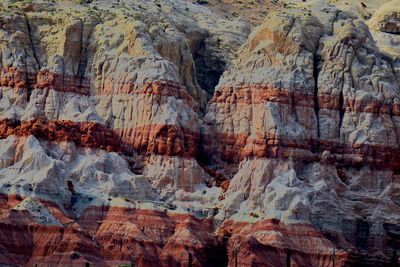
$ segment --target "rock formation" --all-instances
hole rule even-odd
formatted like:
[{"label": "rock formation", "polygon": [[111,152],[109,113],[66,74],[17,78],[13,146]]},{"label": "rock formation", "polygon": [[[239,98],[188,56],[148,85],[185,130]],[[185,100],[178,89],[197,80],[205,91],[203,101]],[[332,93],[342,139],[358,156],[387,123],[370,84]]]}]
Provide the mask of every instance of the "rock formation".
[{"label": "rock formation", "polygon": [[389,266],[397,261],[396,251],[400,249],[400,49],[400,1],[366,1],[355,5],[341,1],[270,1],[262,11],[264,1],[252,1],[248,10],[261,9],[260,16],[246,14],[246,5],[231,2],[170,0],[72,1],[6,1],[0,4],[0,266],[81,266],[87,262],[96,266],[113,266],[132,263],[139,266],[285,266],[290,261],[291,266]]}]

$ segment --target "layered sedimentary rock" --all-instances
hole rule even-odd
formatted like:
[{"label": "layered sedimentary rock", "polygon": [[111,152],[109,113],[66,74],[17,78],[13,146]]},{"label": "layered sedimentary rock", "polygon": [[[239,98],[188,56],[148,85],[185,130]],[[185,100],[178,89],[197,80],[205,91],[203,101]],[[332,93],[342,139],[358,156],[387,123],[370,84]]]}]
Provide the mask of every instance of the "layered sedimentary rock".
[{"label": "layered sedimentary rock", "polygon": [[[193,266],[220,266],[218,241],[212,234],[214,227],[210,220],[201,220],[182,214],[167,212],[156,207],[152,210],[137,210],[134,204],[126,202],[125,207],[114,207],[107,205],[87,209],[82,217],[77,219],[65,213],[52,203],[27,198],[22,200],[11,195],[7,196],[1,195],[2,225],[0,232],[2,239],[2,251],[8,253],[0,255],[2,262],[12,262],[32,266],[39,263],[44,266],[61,265],[84,265],[86,261],[98,266],[106,266],[131,263],[133,259],[138,266],[174,266],[187,265],[191,254]],[[47,215],[41,223],[37,223],[37,212]],[[9,210],[10,205],[16,206],[14,210]]]},{"label": "layered sedimentary rock", "polygon": [[369,0],[354,6],[328,1],[314,1],[301,3],[269,3],[266,19],[249,34],[250,25],[240,18],[225,17],[229,10],[219,13],[214,3],[180,1],[105,1],[83,4],[73,2],[7,1],[0,5],[0,264],[15,266],[83,265],[86,261],[99,267],[133,263],[139,266],[283,266],[290,261],[292,266],[377,266],[395,264],[399,244],[400,206],[400,149],[399,54],[397,50],[399,21],[398,0],[392,1],[379,8]]},{"label": "layered sedimentary rock", "polygon": [[[398,246],[392,224],[398,224],[397,194],[393,190],[398,187],[398,110],[399,88],[393,59],[384,57],[375,43],[368,27],[364,22],[336,9],[329,30],[317,18],[308,12],[271,13],[262,24],[251,33],[248,40],[242,47],[238,58],[230,69],[224,73],[209,104],[202,128],[203,151],[209,155],[207,163],[216,172],[225,174],[224,178],[230,180],[229,188],[221,198],[221,211],[215,216],[221,220],[234,217],[237,221],[262,218],[278,220],[286,224],[313,225],[335,244],[330,246],[347,251],[347,261],[352,261],[354,255],[365,255],[365,263],[362,259],[356,264],[366,264],[372,257],[378,263],[385,258],[389,260],[391,254]],[[270,254],[279,253],[261,249],[247,260],[258,264]],[[308,263],[297,261],[298,266],[315,266],[311,250]],[[254,234],[258,231],[256,226],[249,226]],[[261,244],[254,241],[247,249]],[[283,266],[275,261],[272,266]]]},{"label": "layered sedimentary rock", "polygon": [[[160,265],[175,266],[188,261],[189,249],[192,253],[192,261],[196,266],[208,265],[208,251],[220,246],[215,237],[212,221],[205,222],[185,214],[191,202],[210,205],[218,196],[219,189],[205,187],[211,177],[199,166],[195,158],[200,135],[199,113],[204,109],[208,94],[197,83],[194,58],[200,46],[213,47],[206,56],[221,57],[227,62],[233,58],[233,54],[246,36],[247,23],[239,21],[224,21],[220,28],[218,18],[213,18],[210,12],[193,4],[177,7],[170,1],[162,7],[148,1],[127,3],[125,7],[114,7],[106,1],[100,5],[80,5],[73,3],[4,3],[1,12],[1,94],[0,107],[1,129],[1,189],[6,199],[17,198],[16,202],[5,206],[2,213],[1,263],[12,265],[33,265],[80,264],[85,261],[101,265],[112,265],[116,262],[127,263],[133,254],[139,266]],[[135,235],[122,239],[132,222],[136,219],[142,241]],[[167,208],[178,209],[173,201],[182,202],[175,223],[163,210]],[[213,39],[221,29],[227,34],[216,43]],[[148,238],[143,231],[144,225],[151,228]],[[37,242],[47,244],[32,251]],[[106,219],[101,228],[95,220]],[[116,207],[110,214],[105,206]],[[185,15],[187,8],[191,10],[192,16]],[[121,247],[115,247],[116,243],[127,242]],[[133,239],[138,241],[135,250],[132,244]],[[135,210],[145,215],[134,216]],[[158,219],[151,221],[153,212]],[[96,239],[105,244],[102,248]],[[137,204],[143,200],[143,207]]]},{"label": "layered sedimentary rock", "polygon": [[227,220],[221,228],[221,231],[229,231],[233,236],[229,241],[229,248],[228,253],[231,266],[240,266],[244,265],[257,266],[263,266],[267,265],[278,266],[286,266],[288,263],[288,246],[291,252],[290,257],[290,266],[330,266],[334,264],[341,266],[346,265],[350,260],[348,254],[344,252],[340,252],[332,256],[332,244],[317,230],[312,225],[298,224],[293,224],[286,226],[281,224],[276,220],[265,220],[249,225],[245,223],[232,222]]}]

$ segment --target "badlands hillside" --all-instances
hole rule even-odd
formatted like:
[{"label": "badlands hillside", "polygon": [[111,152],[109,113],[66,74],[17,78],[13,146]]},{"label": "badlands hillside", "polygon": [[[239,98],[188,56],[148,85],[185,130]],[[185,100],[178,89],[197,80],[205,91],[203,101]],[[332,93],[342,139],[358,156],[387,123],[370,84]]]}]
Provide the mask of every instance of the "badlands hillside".
[{"label": "badlands hillside", "polygon": [[400,244],[400,0],[252,0],[75,0],[65,1],[23,0],[0,0],[0,266],[210,266],[328,267],[361,266],[399,266]]}]

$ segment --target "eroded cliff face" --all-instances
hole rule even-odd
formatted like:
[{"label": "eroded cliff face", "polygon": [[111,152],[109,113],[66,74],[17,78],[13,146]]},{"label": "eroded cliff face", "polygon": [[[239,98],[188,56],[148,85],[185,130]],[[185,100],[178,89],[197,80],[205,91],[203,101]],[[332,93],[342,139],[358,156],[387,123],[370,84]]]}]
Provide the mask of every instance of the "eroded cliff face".
[{"label": "eroded cliff face", "polygon": [[[353,7],[322,1],[300,4],[269,3],[266,19],[254,28],[243,18],[232,18],[219,10],[214,2],[204,5],[183,1],[102,1],[86,4],[72,2],[10,1],[1,4],[0,21],[0,210],[0,263],[5,265],[76,266],[89,262],[97,266],[110,266],[135,262],[136,266],[200,266],[285,266],[289,254],[291,266],[378,266],[393,263],[395,250],[399,250],[400,204],[399,174],[400,170],[400,54],[398,50],[400,22],[399,0],[394,0],[378,8],[368,2]],[[251,23],[259,23],[252,16]]]}]

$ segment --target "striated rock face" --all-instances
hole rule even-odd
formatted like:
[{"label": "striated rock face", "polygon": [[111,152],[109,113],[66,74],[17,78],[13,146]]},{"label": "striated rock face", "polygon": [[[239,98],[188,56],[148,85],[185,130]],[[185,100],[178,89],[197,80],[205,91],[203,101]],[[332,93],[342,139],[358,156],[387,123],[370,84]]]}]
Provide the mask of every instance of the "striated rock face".
[{"label": "striated rock face", "polygon": [[[399,155],[398,118],[399,83],[393,62],[395,57],[389,58],[382,55],[368,27],[363,21],[354,18],[339,10],[334,11],[331,28],[326,30],[317,18],[307,12],[298,11],[269,14],[263,24],[255,29],[239,52],[239,56],[230,69],[224,73],[208,106],[202,129],[203,150],[208,156],[207,164],[217,173],[223,173],[230,181],[228,189],[221,198],[221,211],[215,216],[221,220],[232,219],[246,222],[251,218],[257,222],[260,218],[278,220],[282,223],[293,225],[315,225],[336,247],[361,255],[366,259],[356,264],[366,264],[373,258],[378,263],[399,247],[390,225],[397,224],[399,207],[393,189],[398,187]],[[273,266],[283,266],[285,253],[274,248],[274,252],[262,248],[265,241],[256,240],[241,244],[249,251],[258,250],[245,260],[260,266],[271,254],[278,253],[274,260],[269,260]],[[314,252],[308,251],[309,258],[295,260],[299,266],[318,266],[318,257],[313,259]],[[242,237],[251,240],[258,231],[256,226],[250,226],[251,237]],[[351,262],[354,255],[349,254],[343,258]],[[289,242],[283,242],[287,250]],[[323,252],[316,252],[322,258]]]},{"label": "striated rock face", "polygon": [[291,252],[290,257],[290,262],[291,266],[331,266],[335,260],[335,266],[346,266],[350,260],[348,255],[343,252],[336,253],[333,259],[332,250],[333,244],[323,237],[321,233],[310,225],[304,224],[293,224],[286,226],[281,224],[275,220],[265,220],[249,225],[245,223],[226,221],[221,228],[222,231],[229,231],[235,233],[229,241],[228,245],[229,265],[248,266],[286,266],[287,262],[287,248],[289,247]]},{"label": "striated rock face", "polygon": [[[206,147],[206,151],[220,151],[223,158],[237,162],[249,156],[256,156],[273,155],[277,153],[276,148],[280,139],[291,141],[301,144],[310,139],[317,139],[317,120],[312,101],[314,97],[315,83],[313,76],[313,52],[316,48],[321,31],[317,18],[300,13],[297,18],[281,14],[275,14],[268,17],[261,26],[255,29],[250,36],[248,42],[241,48],[240,55],[235,65],[222,76],[213,98],[209,103],[204,122],[206,144],[213,148]],[[216,134],[219,138],[215,139]]]},{"label": "striated rock face", "polygon": [[[65,265],[83,265],[86,261],[98,266],[106,266],[131,263],[133,254],[136,266],[187,266],[190,252],[192,259],[193,266],[220,266],[221,262],[217,238],[211,234],[215,230],[211,220],[200,220],[188,215],[166,212],[158,210],[137,210],[133,204],[128,203],[129,207],[113,207],[108,205],[100,207],[91,207],[78,219],[66,214],[58,207],[52,203],[27,198],[23,200],[14,200],[12,195],[7,196],[1,195],[1,208],[2,212],[0,234],[2,238],[2,254],[0,258],[4,263],[22,264],[32,266],[39,263],[44,266]],[[42,214],[47,213],[46,222],[37,223],[36,209],[40,209]],[[9,210],[11,202],[15,209]],[[53,222],[47,219],[52,218]]]},{"label": "striated rock face", "polygon": [[[249,22],[256,25],[262,18],[245,13],[245,3],[187,1],[97,1],[92,3],[32,1],[5,1],[0,8],[0,266],[81,266],[87,262],[99,267],[132,264],[138,266],[286,266],[290,260],[290,266],[386,266],[398,262],[396,251],[400,249],[400,62],[399,41],[400,5],[399,1],[380,1],[381,7],[371,1],[354,4],[328,0],[320,1],[269,3],[265,20],[251,30]],[[248,9],[253,11],[264,1],[259,1]]]}]

